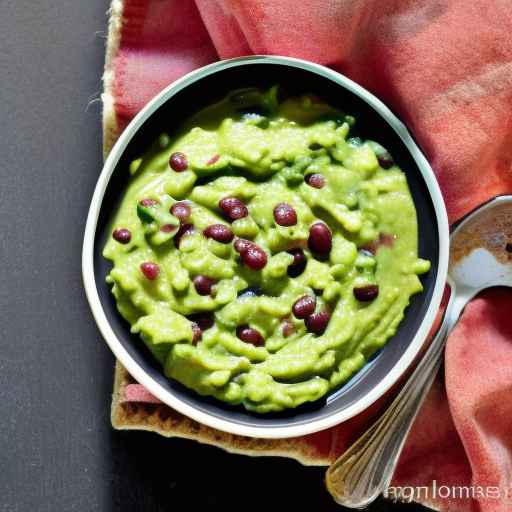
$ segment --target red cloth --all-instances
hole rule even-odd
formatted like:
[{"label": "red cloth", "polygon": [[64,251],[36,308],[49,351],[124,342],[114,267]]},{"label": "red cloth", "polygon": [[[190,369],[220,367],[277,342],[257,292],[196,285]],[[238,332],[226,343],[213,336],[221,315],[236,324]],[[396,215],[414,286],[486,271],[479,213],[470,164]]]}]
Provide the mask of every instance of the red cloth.
[{"label": "red cloth", "polygon": [[[118,124],[122,128],[151,97],[184,73],[215,60],[253,53],[286,55],[308,59],[331,67],[353,78],[385,101],[405,121],[423,146],[440,182],[452,222],[493,195],[512,192],[512,7],[509,0],[430,0],[426,1],[396,0],[125,0],[120,45],[114,61],[114,101]],[[428,500],[419,488],[418,500],[451,511],[505,512],[512,510],[512,354],[512,293],[508,290],[491,290],[470,303],[448,342],[445,381],[437,380],[411,432],[392,485],[430,487]],[[335,443],[336,453],[343,451],[365,423],[358,418],[311,438],[311,442],[325,446],[326,436]],[[444,498],[445,486],[473,486],[474,499]],[[491,486],[486,499],[478,486]],[[140,389],[129,387],[128,392],[140,397]],[[434,484],[438,499],[432,498]]]}]

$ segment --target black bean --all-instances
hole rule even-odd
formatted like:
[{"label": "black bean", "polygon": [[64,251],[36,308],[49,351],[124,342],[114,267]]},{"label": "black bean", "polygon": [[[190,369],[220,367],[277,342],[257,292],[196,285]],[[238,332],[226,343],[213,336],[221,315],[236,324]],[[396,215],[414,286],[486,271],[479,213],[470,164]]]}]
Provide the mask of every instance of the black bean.
[{"label": "black bean", "polygon": [[388,151],[382,153],[377,155],[377,159],[379,163],[379,164],[382,168],[387,169],[391,168],[394,164],[394,162],[392,157]]}]

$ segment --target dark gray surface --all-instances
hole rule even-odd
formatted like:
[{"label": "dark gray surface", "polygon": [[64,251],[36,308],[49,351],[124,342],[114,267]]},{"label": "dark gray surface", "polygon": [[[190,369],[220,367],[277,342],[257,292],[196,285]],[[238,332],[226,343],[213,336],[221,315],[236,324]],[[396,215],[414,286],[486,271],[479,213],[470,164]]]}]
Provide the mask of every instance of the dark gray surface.
[{"label": "dark gray surface", "polygon": [[[81,242],[88,205],[101,164],[100,105],[88,101],[98,97],[103,60],[107,2],[103,0],[69,1],[0,0],[0,139],[1,173],[0,194],[1,242],[0,309],[2,332],[0,359],[0,512],[82,512],[192,510],[209,506],[226,510],[312,507],[316,510],[337,510],[322,486],[323,469],[305,468],[292,461],[276,459],[254,459],[228,455],[216,449],[185,441],[164,439],[148,433],[121,433],[110,430],[109,412],[113,359],[94,325],[82,289],[80,269]],[[398,507],[381,503],[371,510],[394,510]]]}]

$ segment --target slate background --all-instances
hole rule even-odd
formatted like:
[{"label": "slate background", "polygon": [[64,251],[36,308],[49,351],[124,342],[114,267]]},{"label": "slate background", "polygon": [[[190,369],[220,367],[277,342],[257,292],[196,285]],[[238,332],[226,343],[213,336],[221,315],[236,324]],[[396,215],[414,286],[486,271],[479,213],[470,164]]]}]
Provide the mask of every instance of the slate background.
[{"label": "slate background", "polygon": [[[80,267],[81,243],[88,204],[101,167],[100,94],[106,32],[107,0],[43,0],[0,0],[0,264],[0,321],[2,336],[0,355],[0,512],[155,512],[212,507],[225,510],[256,509],[312,509],[320,511],[339,511],[323,488],[322,468],[305,468],[293,461],[282,459],[253,459],[233,455],[188,441],[163,439],[154,434],[113,432],[109,423],[109,408],[114,360],[93,323],[82,287]],[[374,512],[391,510],[412,511],[420,508],[379,502],[370,509]]]}]

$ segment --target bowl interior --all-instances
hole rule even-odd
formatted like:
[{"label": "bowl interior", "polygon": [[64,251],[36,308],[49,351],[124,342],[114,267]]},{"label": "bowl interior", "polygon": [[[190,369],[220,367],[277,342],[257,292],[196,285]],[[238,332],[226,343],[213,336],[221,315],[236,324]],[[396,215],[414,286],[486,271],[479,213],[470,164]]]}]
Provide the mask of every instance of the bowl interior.
[{"label": "bowl interior", "polygon": [[[147,375],[183,402],[205,413],[250,427],[281,427],[296,426],[335,414],[354,403],[376,386],[388,373],[402,356],[418,329],[427,311],[434,289],[438,270],[439,236],[434,207],[424,178],[404,143],[382,116],[355,94],[329,78],[313,72],[288,65],[255,62],[237,65],[200,78],[165,101],[143,124],[128,144],[115,169],[108,184],[100,210],[94,244],[94,271],[100,302],[118,340]],[[129,178],[128,166],[131,160],[138,157],[162,132],[172,133],[186,117],[221,98],[234,89],[253,86],[269,87],[277,83],[290,94],[309,92],[315,93],[331,104],[356,117],[356,125],[362,137],[372,138],[386,147],[406,174],[417,211],[419,230],[419,256],[433,262],[431,271],[422,276],[424,292],[413,297],[395,336],[345,385],[319,401],[277,414],[258,415],[198,395],[164,376],[161,369],[139,338],[130,333],[129,326],[117,312],[115,301],[104,279],[112,266],[100,255],[105,242],[111,234],[111,220],[121,200]]]}]

